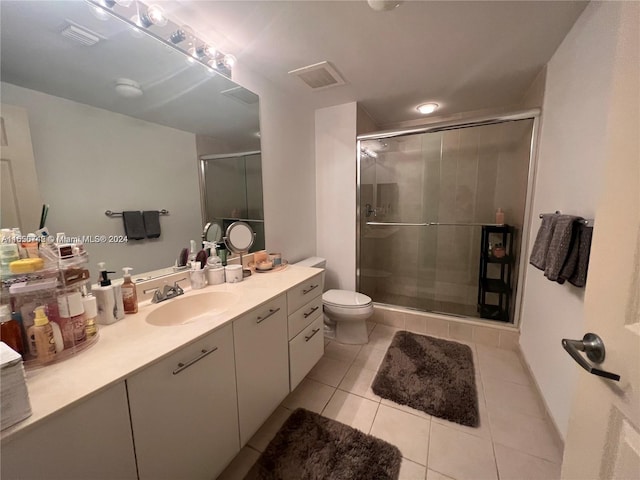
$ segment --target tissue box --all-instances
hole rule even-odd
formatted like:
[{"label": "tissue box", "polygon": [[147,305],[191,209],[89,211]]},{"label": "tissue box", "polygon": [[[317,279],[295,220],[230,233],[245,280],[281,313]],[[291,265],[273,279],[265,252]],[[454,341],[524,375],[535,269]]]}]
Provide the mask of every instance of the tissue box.
[{"label": "tissue box", "polygon": [[29,417],[32,413],[26,383],[22,357],[4,343],[0,341],[0,383],[2,387],[0,391],[0,403],[2,407],[0,410],[0,430],[3,430]]}]

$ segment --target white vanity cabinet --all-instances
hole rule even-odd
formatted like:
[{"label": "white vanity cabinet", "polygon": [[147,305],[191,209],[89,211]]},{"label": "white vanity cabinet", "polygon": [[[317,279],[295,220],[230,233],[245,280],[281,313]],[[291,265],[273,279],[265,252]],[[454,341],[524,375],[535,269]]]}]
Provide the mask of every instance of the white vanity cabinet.
[{"label": "white vanity cabinet", "polygon": [[324,351],[324,328],[322,303],[323,281],[323,273],[321,273],[287,291],[288,319],[290,389],[292,392],[323,355]]},{"label": "white vanity cabinet", "polygon": [[289,392],[289,364],[287,342],[287,308],[286,295],[282,294],[233,321],[237,384],[240,437],[240,442],[243,447],[252,436],[286,396]]},{"label": "white vanity cabinet", "polygon": [[137,474],[125,386],[124,382],[120,382],[67,409],[24,432],[19,433],[2,443],[2,458],[0,476],[3,480],[22,479],[37,480],[35,479],[88,480],[137,479]]},{"label": "white vanity cabinet", "polygon": [[240,447],[239,443],[235,370],[232,326],[230,324],[185,347],[127,379],[132,429],[140,479],[209,479],[217,477],[238,452]]}]

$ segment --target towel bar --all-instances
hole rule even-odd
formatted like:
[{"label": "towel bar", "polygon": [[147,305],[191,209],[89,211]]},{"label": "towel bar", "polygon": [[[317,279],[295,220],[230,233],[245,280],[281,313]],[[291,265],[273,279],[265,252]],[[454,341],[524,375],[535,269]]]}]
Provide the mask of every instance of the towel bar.
[{"label": "towel bar", "polygon": [[[110,210],[105,210],[105,215],[109,217],[121,217],[123,212],[114,212]],[[159,210],[159,214],[162,215],[169,215],[169,211],[165,209],[161,209],[163,210]]]},{"label": "towel bar", "polygon": [[[581,218],[577,220],[577,221],[585,225],[593,226],[595,220],[591,219],[585,219]],[[539,214],[539,218],[543,218],[544,215],[546,215],[561,214],[560,210],[553,213],[544,213]]]}]

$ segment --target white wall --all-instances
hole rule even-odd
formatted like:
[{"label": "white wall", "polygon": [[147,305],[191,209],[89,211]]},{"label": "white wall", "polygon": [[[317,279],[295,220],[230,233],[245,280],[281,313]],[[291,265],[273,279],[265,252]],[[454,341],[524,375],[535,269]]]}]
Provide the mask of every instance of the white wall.
[{"label": "white wall", "polygon": [[110,243],[85,244],[90,256],[92,279],[97,279],[97,262],[105,261],[109,269],[117,272],[113,277],[119,277],[123,266],[132,266],[135,274],[173,265],[181,248],[189,246],[189,239],[199,240],[201,233],[200,205],[195,134],[155,124],[2,82],[2,102],[27,107],[37,172],[43,201],[51,206],[46,226],[53,232],[64,232],[68,235],[124,235],[122,218],[107,218],[105,211],[169,209],[170,215],[161,217],[161,238],[130,241],[126,244]]},{"label": "white wall", "polygon": [[337,288],[351,290],[355,290],[355,274],[356,260],[355,256],[356,234],[356,140],[357,104],[354,102],[317,110],[315,116],[316,196],[317,255],[327,259],[327,271],[325,275],[325,289]]},{"label": "white wall", "polygon": [[281,252],[285,259],[294,262],[316,254],[315,192],[314,141],[314,115],[312,107],[300,99],[286,94],[259,74],[247,69],[240,61],[233,71],[233,80],[260,96],[260,119],[266,248],[270,252]]},{"label": "white wall", "polygon": [[[604,163],[608,104],[612,88],[612,66],[616,40],[617,8],[614,2],[592,2],[585,10],[556,52],[548,64],[542,118],[542,123],[533,206],[533,225],[531,230],[529,252],[533,243],[539,224],[538,213],[560,211],[593,219],[601,185],[600,176]],[[572,394],[575,387],[579,368],[563,350],[560,343],[562,338],[581,338],[584,334],[584,291],[569,284],[561,285],[547,280],[542,272],[528,265],[524,290],[520,344],[524,355],[532,370],[553,418],[562,436],[566,435]]]}]

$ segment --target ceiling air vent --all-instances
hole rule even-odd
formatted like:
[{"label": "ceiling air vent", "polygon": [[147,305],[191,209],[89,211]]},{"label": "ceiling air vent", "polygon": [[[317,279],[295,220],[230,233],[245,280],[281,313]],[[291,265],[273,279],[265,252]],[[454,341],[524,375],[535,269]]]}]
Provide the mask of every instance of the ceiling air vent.
[{"label": "ceiling air vent", "polygon": [[249,105],[257,103],[259,99],[258,95],[242,87],[239,86],[220,92],[224,95],[228,97]]},{"label": "ceiling air vent", "polygon": [[98,43],[102,38],[97,34],[83,27],[77,25],[70,22],[70,24],[62,30],[61,35],[70,39],[76,42],[85,46],[92,46]]},{"label": "ceiling air vent", "polygon": [[304,82],[314,90],[319,90],[337,86],[344,85],[346,82],[329,62],[325,61],[319,63],[287,72],[291,75],[297,76]]}]

